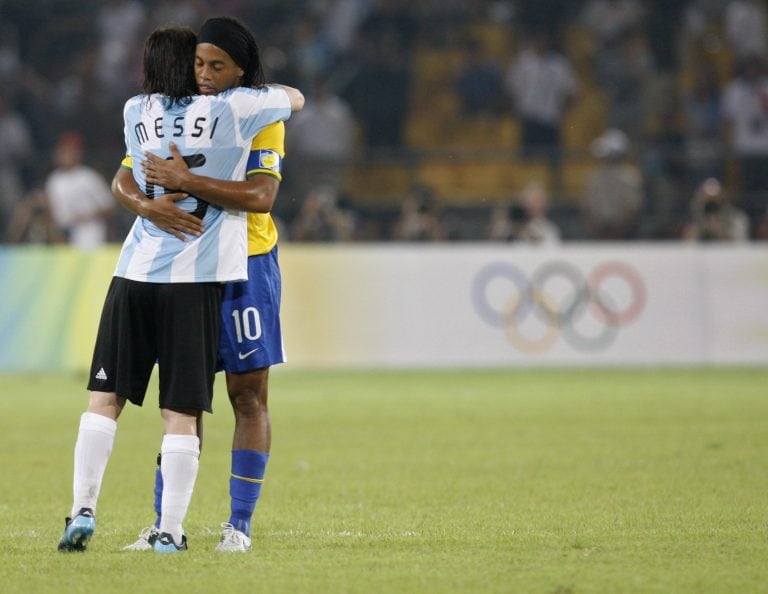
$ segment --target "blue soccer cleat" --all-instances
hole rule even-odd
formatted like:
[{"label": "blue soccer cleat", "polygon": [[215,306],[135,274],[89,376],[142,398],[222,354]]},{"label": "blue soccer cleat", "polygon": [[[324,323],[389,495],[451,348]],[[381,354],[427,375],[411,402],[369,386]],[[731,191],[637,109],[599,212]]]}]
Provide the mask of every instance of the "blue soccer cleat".
[{"label": "blue soccer cleat", "polygon": [[188,551],[186,535],[182,535],[182,539],[180,544],[176,544],[172,535],[168,533],[164,532],[158,536],[153,545],[153,550],[157,553],[176,553]]},{"label": "blue soccer cleat", "polygon": [[64,533],[58,545],[58,551],[63,552],[85,552],[87,544],[94,532],[96,523],[93,511],[89,508],[81,508],[74,518],[65,518],[65,524],[66,524]]}]

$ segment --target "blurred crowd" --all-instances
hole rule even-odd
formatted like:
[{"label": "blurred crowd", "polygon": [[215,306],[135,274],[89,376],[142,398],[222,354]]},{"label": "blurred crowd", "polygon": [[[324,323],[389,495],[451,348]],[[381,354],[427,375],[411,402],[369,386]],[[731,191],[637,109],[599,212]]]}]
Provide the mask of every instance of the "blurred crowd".
[{"label": "blurred crowd", "polygon": [[[288,123],[284,180],[274,212],[284,241],[413,241],[480,240],[551,244],[571,240],[755,241],[768,239],[768,2],[759,0],[353,0],[53,0],[0,0],[0,163],[0,243],[71,243],[84,248],[122,240],[132,218],[111,199],[108,185],[123,156],[122,105],[138,89],[143,39],[157,25],[173,22],[197,28],[207,17],[228,14],[242,19],[255,33],[269,80],[297,86],[307,95],[306,108]],[[467,173],[470,191],[454,192],[459,171],[481,158],[502,170],[495,185]],[[422,175],[420,165],[439,158],[450,166],[436,178]],[[385,171],[377,183],[354,183],[356,168],[378,171]],[[517,176],[504,177],[504,170],[534,164]]]}]

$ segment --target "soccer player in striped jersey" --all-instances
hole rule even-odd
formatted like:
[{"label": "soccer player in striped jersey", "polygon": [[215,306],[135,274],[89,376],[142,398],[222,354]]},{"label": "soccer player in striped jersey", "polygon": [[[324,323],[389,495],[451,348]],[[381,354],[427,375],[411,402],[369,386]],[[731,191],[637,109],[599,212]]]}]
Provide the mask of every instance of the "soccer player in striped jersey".
[{"label": "soccer player in striped jersey", "polygon": [[[81,418],[75,450],[72,518],[67,518],[65,530],[58,547],[60,551],[84,551],[95,529],[95,511],[103,475],[114,441],[118,419],[127,400],[141,406],[155,361],[160,368],[160,405],[165,434],[161,445],[163,482],[162,519],[153,549],[160,553],[184,551],[187,547],[183,524],[197,475],[199,451],[198,424],[203,411],[210,411],[220,325],[221,283],[247,279],[247,229],[244,213],[216,206],[190,195],[177,202],[180,208],[201,219],[205,228],[186,242],[145,219],[138,218],[125,241],[103,309],[91,367],[89,406]],[[303,105],[303,95],[293,88],[272,86],[254,90],[238,88],[216,96],[194,96],[197,92],[193,63],[197,42],[196,34],[185,27],[170,26],[155,30],[145,42],[143,94],[127,101],[124,111],[126,150],[133,160],[141,160],[149,149],[162,156],[168,155],[171,140],[206,175],[237,180],[243,178],[251,140],[264,126],[286,119]],[[134,179],[152,195],[166,192],[148,181],[142,170],[133,170]]]},{"label": "soccer player in striped jersey", "polygon": [[[243,208],[248,211],[248,282],[225,284],[222,305],[222,334],[219,347],[219,367],[225,369],[229,397],[235,416],[230,479],[231,512],[228,521],[222,524],[222,536],[216,550],[222,552],[244,552],[251,548],[251,520],[263,483],[271,442],[271,426],[268,411],[268,379],[270,366],[285,362],[279,316],[281,280],[277,254],[277,229],[269,213],[279,190],[284,149],[285,125],[278,122],[267,127],[254,138],[246,172],[247,181],[233,182],[197,176],[178,154],[171,160],[158,159],[149,155],[147,165],[149,180],[165,187],[183,190],[214,203]],[[249,32],[239,21],[222,17],[207,20],[199,32],[196,60],[196,76],[201,94],[215,94],[237,86],[258,86],[264,82],[260,67],[251,77],[249,63],[259,64],[258,49]],[[171,194],[164,200],[150,200],[143,195],[128,172],[132,164],[125,162],[113,180],[113,191],[123,204],[134,212],[183,237],[200,231],[199,219],[191,219],[174,206],[173,199],[184,194]],[[162,477],[159,467],[155,474],[155,525],[142,530],[137,541],[125,548],[129,550],[147,550],[156,538],[161,520]]]}]

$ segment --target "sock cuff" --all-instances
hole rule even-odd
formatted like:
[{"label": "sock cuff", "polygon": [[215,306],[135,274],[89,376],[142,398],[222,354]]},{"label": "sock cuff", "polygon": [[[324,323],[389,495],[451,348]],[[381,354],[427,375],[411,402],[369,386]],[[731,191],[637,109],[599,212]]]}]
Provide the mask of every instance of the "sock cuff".
[{"label": "sock cuff", "polygon": [[95,413],[85,412],[81,415],[80,426],[81,428],[100,432],[113,436],[115,435],[117,427],[116,421],[108,417]]},{"label": "sock cuff", "polygon": [[200,441],[198,437],[193,435],[187,435],[165,434],[161,446],[161,455],[165,455],[171,453],[179,453],[193,455],[198,457],[200,453]]},{"label": "sock cuff", "polygon": [[231,477],[237,479],[252,482],[263,482],[265,471],[269,456],[268,453],[255,450],[232,450],[231,471]]}]

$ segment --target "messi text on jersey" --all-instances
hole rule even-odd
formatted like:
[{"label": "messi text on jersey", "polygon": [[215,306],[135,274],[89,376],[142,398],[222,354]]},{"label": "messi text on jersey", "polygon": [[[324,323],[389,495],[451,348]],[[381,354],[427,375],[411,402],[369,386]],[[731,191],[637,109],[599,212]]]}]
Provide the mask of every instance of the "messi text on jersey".
[{"label": "messi text on jersey", "polygon": [[[204,117],[197,117],[192,123],[192,129],[187,136],[195,138],[200,138],[205,132],[211,140],[214,135],[219,118],[217,116],[209,125],[208,118]],[[186,136],[187,132],[185,128],[185,116],[177,116],[173,118],[173,133],[171,136],[175,138]],[[146,126],[144,122],[140,122],[134,126],[134,132],[139,143],[144,145],[149,139],[149,134]],[[155,138],[161,139],[166,137],[163,124],[164,117],[158,117],[154,119],[154,125],[151,129]]]}]

